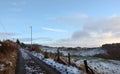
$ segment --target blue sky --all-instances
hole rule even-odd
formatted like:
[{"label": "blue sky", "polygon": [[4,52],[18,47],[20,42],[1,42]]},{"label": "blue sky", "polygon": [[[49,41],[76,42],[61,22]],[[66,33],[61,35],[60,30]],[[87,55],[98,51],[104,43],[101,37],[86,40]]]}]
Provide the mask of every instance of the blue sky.
[{"label": "blue sky", "polygon": [[54,46],[63,46],[74,47],[81,46],[83,47],[88,46],[86,47],[100,46],[105,43],[113,43],[120,42],[120,1],[118,0],[0,0],[0,35],[1,40],[4,39],[21,39],[19,40],[26,43],[30,43],[30,26],[34,27],[33,28],[33,42],[45,45]]}]

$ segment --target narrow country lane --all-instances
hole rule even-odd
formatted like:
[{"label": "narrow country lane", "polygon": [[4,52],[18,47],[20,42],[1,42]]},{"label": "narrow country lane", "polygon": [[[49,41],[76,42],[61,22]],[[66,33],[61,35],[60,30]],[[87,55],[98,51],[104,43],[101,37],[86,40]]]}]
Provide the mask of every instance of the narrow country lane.
[{"label": "narrow country lane", "polygon": [[28,52],[23,51],[23,49],[21,50],[20,48],[19,55],[19,56],[17,64],[16,74],[62,74],[60,72],[48,65],[41,60],[37,58]]},{"label": "narrow country lane", "polygon": [[42,71],[43,69],[45,73],[48,74],[60,74],[60,72],[48,65],[41,60],[37,58],[32,55],[28,55],[31,56],[32,60],[34,60],[36,63],[37,64],[41,67]]},{"label": "narrow country lane", "polygon": [[23,57],[22,58],[22,54],[19,49],[19,53],[17,61],[16,73],[14,74],[25,74],[25,61]]}]

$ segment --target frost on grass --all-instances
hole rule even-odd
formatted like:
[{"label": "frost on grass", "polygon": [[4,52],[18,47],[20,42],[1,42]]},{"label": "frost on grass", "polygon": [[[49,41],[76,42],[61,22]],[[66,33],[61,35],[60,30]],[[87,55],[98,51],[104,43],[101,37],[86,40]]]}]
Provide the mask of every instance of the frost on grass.
[{"label": "frost on grass", "polygon": [[[92,59],[94,60],[90,59],[92,60],[88,60],[88,63],[89,67],[90,67],[99,74],[120,74],[120,61],[111,60],[99,59]],[[83,60],[80,60],[75,63],[78,65],[79,65],[83,64]]]}]

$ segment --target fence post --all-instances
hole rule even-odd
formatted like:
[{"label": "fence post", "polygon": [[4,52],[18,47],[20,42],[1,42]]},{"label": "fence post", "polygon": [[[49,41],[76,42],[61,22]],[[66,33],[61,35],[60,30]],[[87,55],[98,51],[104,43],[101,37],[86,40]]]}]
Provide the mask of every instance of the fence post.
[{"label": "fence post", "polygon": [[59,49],[57,51],[58,57],[57,55],[57,60],[58,62],[60,58],[59,55],[60,57]]},{"label": "fence post", "polygon": [[48,58],[48,54],[47,51],[48,50],[44,51],[44,57],[47,58]]},{"label": "fence post", "polygon": [[70,53],[68,53],[68,65],[72,64],[71,63],[70,58]]},{"label": "fence post", "polygon": [[87,74],[89,72],[87,62],[87,60],[84,60],[84,63]]},{"label": "fence post", "polygon": [[67,74],[68,74],[67,68],[65,69],[66,73]]}]

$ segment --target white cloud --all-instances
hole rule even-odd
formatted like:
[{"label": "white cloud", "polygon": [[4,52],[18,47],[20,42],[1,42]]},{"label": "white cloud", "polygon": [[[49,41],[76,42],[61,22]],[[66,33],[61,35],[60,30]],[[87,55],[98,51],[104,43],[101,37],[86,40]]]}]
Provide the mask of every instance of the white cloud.
[{"label": "white cloud", "polygon": [[60,29],[52,28],[46,27],[42,27],[43,30],[46,30],[56,32],[67,32],[67,31]]},{"label": "white cloud", "polygon": [[[37,38],[32,38],[33,41],[41,40],[48,41],[48,42],[54,40],[48,37],[35,37]],[[31,38],[19,38],[20,41],[26,42],[30,42],[31,40]]]},{"label": "white cloud", "polygon": [[[80,46],[86,47],[87,45],[87,47],[100,46],[105,43],[115,43],[120,42],[120,16],[114,15],[107,17],[101,19],[95,20],[92,18],[91,18],[87,21],[84,22],[83,24],[83,28],[82,30],[78,30],[74,32],[71,36],[71,37],[58,40],[58,41],[51,43],[49,43],[49,45],[56,46],[69,46],[73,47]],[[72,22],[70,21],[65,21],[68,22]],[[81,20],[80,22],[77,23],[80,24]],[[79,18],[75,18],[78,19],[79,21]],[[83,19],[85,20],[87,19]]]},{"label": "white cloud", "polygon": [[100,33],[104,32],[102,33],[107,32],[115,32],[113,33],[119,32],[120,28],[120,16],[115,16],[113,17],[112,15],[111,17],[107,17],[103,19],[100,19],[95,21],[87,22],[84,26],[84,30],[86,30],[92,32],[100,32],[98,33],[102,32]]}]

